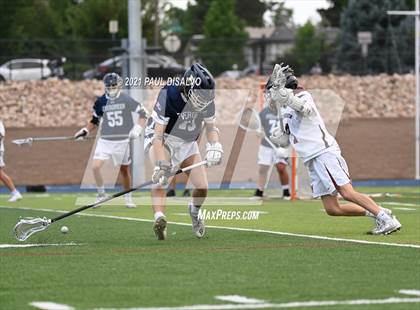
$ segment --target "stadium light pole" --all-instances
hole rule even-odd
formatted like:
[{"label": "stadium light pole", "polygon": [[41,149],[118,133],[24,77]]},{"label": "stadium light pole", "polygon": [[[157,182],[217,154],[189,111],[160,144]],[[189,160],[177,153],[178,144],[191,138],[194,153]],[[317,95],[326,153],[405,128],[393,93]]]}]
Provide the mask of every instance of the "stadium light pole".
[{"label": "stadium light pole", "polygon": [[415,166],[416,168],[415,177],[418,181],[420,178],[420,0],[416,0],[416,4],[415,11],[388,11],[387,14],[390,15],[396,15],[415,16],[415,63],[416,85],[416,104],[415,127]]},{"label": "stadium light pole", "polygon": [[[144,57],[142,45],[142,31],[141,8],[141,0],[128,0],[128,23],[129,63],[129,77],[137,78],[142,80],[144,79],[143,72],[144,74],[143,65],[144,61],[143,57]],[[145,181],[144,156],[142,150],[142,143],[141,139],[136,139],[131,142],[132,149],[131,147],[132,162],[131,166],[132,178],[133,187]],[[143,102],[141,88],[139,91],[138,86],[130,86],[130,96],[139,102]]]}]

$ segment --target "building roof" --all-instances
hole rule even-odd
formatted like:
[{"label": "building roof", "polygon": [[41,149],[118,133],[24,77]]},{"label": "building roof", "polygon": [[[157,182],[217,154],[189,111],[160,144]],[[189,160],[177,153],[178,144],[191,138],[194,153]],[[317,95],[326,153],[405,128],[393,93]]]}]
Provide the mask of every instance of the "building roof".
[{"label": "building roof", "polygon": [[294,41],[295,33],[295,29],[284,26],[282,27],[245,27],[245,30],[248,34],[250,44],[256,43],[263,38],[269,42],[280,42],[291,43]]}]

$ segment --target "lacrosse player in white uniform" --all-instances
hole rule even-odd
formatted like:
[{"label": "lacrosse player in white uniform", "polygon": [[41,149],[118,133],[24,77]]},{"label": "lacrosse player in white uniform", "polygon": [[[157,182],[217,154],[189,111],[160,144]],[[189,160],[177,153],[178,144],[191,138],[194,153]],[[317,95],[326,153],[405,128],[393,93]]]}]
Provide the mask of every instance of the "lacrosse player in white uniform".
[{"label": "lacrosse player in white uniform", "polygon": [[[367,195],[355,191],[352,186],[346,162],[342,156],[339,146],[333,136],[329,134],[310,93],[298,85],[298,81],[290,66],[276,65],[266,87],[268,99],[272,108],[277,114],[280,110],[283,125],[275,129],[271,137],[272,141],[285,148],[290,142],[303,161],[308,170],[314,197],[321,197],[325,209],[328,215],[335,216],[368,216],[376,219],[376,227],[369,232],[375,235],[385,235],[393,233],[401,228],[401,224],[392,214],[391,210],[380,207]],[[344,204],[339,204],[337,193],[350,203]]]},{"label": "lacrosse player in white uniform", "polygon": [[[259,166],[257,188],[252,198],[255,200],[259,200],[263,198],[264,191],[268,175],[269,167],[274,165],[279,175],[280,182],[282,185],[283,199],[290,199],[289,184],[289,178],[287,170],[287,149],[280,148],[276,150],[262,137],[258,153],[258,166]],[[261,121],[261,126],[264,131],[264,135],[268,138],[273,134],[273,130],[279,126],[279,119],[277,113],[273,113],[271,109],[267,106],[258,114]],[[278,153],[284,153],[285,156],[282,156]]]},{"label": "lacrosse player in white uniform", "polygon": [[[165,187],[170,182],[170,174],[179,167],[184,168],[202,161],[197,142],[205,126],[207,142],[205,158],[208,166],[221,164],[223,150],[219,140],[219,132],[215,123],[215,109],[214,98],[215,82],[210,72],[200,64],[195,63],[185,72],[182,85],[167,85],[161,89],[146,129],[145,138],[145,150],[154,165],[152,180],[156,184],[152,189],[152,200],[155,221],[153,229],[158,240],[164,240],[166,236],[165,197]],[[186,173],[193,187],[192,198],[188,206],[189,212],[192,222],[192,229],[195,236],[199,238],[203,237],[205,233],[204,221],[198,216],[199,210],[207,196],[208,183],[206,170],[202,165]]]},{"label": "lacrosse player in white uniform", "polygon": [[5,173],[4,169],[5,165],[4,158],[4,150],[5,152],[4,144],[5,132],[5,128],[1,120],[0,121],[0,179],[10,191],[11,192],[11,196],[8,201],[11,202],[15,202],[22,199],[23,198],[19,191],[16,188],[11,178]]},{"label": "lacrosse player in white uniform", "polygon": [[[97,99],[93,108],[93,115],[91,121],[83,128],[78,131],[75,135],[75,139],[82,139],[88,135],[94,129],[101,125],[101,136],[98,140],[93,158],[93,171],[98,192],[96,202],[106,198],[103,178],[101,173],[101,169],[106,160],[112,159],[115,165],[119,165],[123,181],[123,186],[126,191],[131,188],[131,182],[130,165],[131,161],[130,156],[129,139],[134,139],[139,137],[142,133],[147,118],[147,114],[142,105],[126,94],[121,91],[123,82],[122,78],[116,73],[110,73],[105,76],[103,80],[105,87],[105,94]],[[125,195],[125,203],[128,208],[132,208],[137,207],[132,200],[131,192]],[[138,123],[133,122],[132,112],[138,115]]]}]

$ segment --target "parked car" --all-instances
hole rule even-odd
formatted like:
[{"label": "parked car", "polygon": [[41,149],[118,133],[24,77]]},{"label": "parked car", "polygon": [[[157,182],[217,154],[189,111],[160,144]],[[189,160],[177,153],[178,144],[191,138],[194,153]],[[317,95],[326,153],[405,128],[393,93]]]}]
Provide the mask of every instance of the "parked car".
[{"label": "parked car", "polygon": [[268,75],[272,73],[273,67],[274,66],[264,64],[262,69],[263,69],[261,73],[260,70],[260,66],[258,65],[252,65],[243,69],[241,73],[241,77],[245,77],[251,75]]},{"label": "parked car", "polygon": [[238,79],[241,75],[242,72],[238,70],[228,70],[223,72],[218,76],[221,77],[225,77],[229,78]]},{"label": "parked car", "polygon": [[[158,78],[160,77],[165,78],[177,76],[184,73],[185,69],[181,65],[177,63],[175,59],[169,56],[163,55],[147,55],[147,65],[148,77],[154,78]],[[104,75],[111,72],[115,72],[121,75],[122,69],[123,55],[120,55],[107,59],[99,64],[94,68],[83,73],[83,77],[86,79],[102,79]]]},{"label": "parked car", "polygon": [[52,71],[49,65],[50,61],[47,59],[33,59],[30,58],[26,59],[14,59],[7,62],[0,66],[0,81],[17,80],[39,80],[48,78],[52,75]]}]

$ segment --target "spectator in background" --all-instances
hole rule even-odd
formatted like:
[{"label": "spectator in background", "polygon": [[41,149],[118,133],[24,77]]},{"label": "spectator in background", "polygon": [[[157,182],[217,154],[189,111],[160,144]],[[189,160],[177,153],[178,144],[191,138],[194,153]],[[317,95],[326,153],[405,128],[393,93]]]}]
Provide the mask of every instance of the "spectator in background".
[{"label": "spectator in background", "polygon": [[4,169],[5,165],[4,158],[4,145],[5,129],[3,124],[1,120],[0,121],[0,179],[10,191],[11,192],[11,196],[9,200],[7,201],[11,202],[15,202],[22,199],[23,198],[19,191],[16,188],[13,183],[12,179],[5,173]]},{"label": "spectator in background", "polygon": [[310,73],[312,75],[322,75],[323,73],[323,72],[322,68],[318,62],[311,68]]}]

